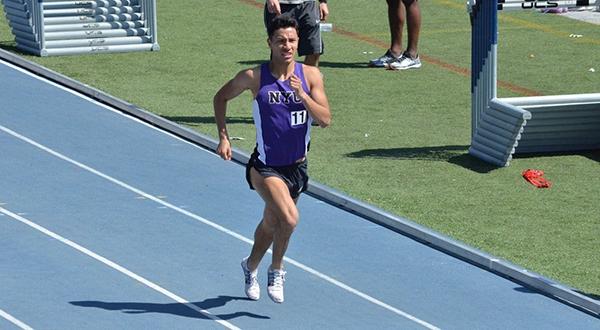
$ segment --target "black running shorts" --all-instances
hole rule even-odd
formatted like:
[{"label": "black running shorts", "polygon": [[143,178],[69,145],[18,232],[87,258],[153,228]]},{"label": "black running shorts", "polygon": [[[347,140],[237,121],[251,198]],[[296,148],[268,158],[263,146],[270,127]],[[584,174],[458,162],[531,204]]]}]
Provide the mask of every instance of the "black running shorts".
[{"label": "black running shorts", "polygon": [[261,176],[266,177],[274,176],[282,179],[287,186],[291,197],[294,199],[298,198],[301,193],[307,190],[309,177],[308,178],[307,165],[307,160],[305,159],[302,161],[288,166],[274,167],[268,166],[258,159],[258,152],[255,150],[246,166],[246,179],[249,185],[250,189],[254,190],[251,180],[250,173],[250,169],[254,168]]}]

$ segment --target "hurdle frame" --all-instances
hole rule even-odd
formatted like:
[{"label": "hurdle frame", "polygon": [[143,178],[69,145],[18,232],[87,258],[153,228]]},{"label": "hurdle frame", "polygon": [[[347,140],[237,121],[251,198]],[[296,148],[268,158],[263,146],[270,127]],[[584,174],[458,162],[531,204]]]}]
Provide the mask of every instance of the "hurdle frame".
[{"label": "hurdle frame", "polygon": [[[120,11],[121,8],[125,8],[122,0],[84,0],[80,1],[68,0],[0,0],[4,6],[4,11],[15,39],[17,48],[25,52],[39,56],[72,55],[78,54],[127,52],[142,51],[159,51],[160,47],[157,40],[157,34],[156,0],[135,0],[135,4],[141,7],[142,13]],[[132,16],[137,15],[136,21],[143,21],[143,26],[127,26],[112,29],[95,27],[102,23],[116,25],[119,20],[127,21],[126,15]],[[77,30],[70,27],[65,30],[59,30],[47,31],[54,26],[64,28],[68,25],[81,25]],[[50,22],[49,20],[70,18],[70,21]],[[62,14],[50,14],[57,11],[63,10]],[[104,12],[99,7],[106,8]]]},{"label": "hurdle frame", "polygon": [[514,154],[529,153],[565,152],[600,149],[600,93],[502,98],[497,97],[498,12],[502,10],[520,10],[562,8],[570,8],[600,5],[600,0],[559,0],[555,1],[523,0],[468,0],[467,7],[472,24],[471,79],[471,145],[469,149],[470,154],[489,163],[499,166],[509,166]]}]

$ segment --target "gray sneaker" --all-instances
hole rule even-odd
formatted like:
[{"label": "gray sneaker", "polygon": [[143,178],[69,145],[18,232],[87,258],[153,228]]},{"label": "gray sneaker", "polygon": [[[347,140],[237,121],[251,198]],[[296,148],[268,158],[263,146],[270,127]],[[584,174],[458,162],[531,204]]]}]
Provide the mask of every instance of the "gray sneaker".
[{"label": "gray sneaker", "polygon": [[404,53],[395,61],[391,62],[386,65],[386,68],[393,70],[397,70],[416,69],[420,68],[422,65],[418,54],[416,58],[412,58],[411,56]]},{"label": "gray sneaker", "polygon": [[388,49],[384,55],[380,56],[380,57],[369,61],[369,66],[372,67],[384,67],[389,63],[399,59],[393,55],[389,49]]}]

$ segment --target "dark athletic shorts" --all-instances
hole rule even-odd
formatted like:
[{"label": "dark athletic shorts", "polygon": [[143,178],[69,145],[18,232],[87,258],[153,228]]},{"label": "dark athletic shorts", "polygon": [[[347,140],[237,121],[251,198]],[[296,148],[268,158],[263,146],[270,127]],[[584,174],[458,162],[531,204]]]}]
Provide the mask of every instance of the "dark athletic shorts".
[{"label": "dark athletic shorts", "polygon": [[250,169],[253,168],[262,176],[266,178],[272,176],[278,177],[283,180],[287,186],[293,200],[294,199],[298,198],[301,193],[307,190],[308,186],[307,160],[305,158],[303,161],[287,166],[276,167],[268,166],[258,159],[258,152],[255,150],[246,166],[246,179],[249,185],[250,189],[254,190],[250,177]]},{"label": "dark athletic shorts", "polygon": [[[324,47],[321,36],[320,25],[320,18],[319,3],[316,1],[308,1],[301,4],[280,4],[282,15],[287,15],[293,18],[298,22],[299,28],[299,36],[298,55],[301,56],[316,54],[322,54]],[[269,25],[270,20],[274,18],[274,14],[269,13],[265,3],[264,14],[264,19],[265,27]]]}]

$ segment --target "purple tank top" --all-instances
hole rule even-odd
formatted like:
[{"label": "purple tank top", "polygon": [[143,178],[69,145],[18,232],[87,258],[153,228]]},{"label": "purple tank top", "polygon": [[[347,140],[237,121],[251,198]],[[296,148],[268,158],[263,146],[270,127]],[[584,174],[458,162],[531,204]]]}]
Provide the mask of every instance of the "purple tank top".
[{"label": "purple tank top", "polygon": [[[253,104],[253,114],[256,130],[257,149],[260,161],[269,166],[284,166],[292,164],[306,155],[309,142],[312,119],[302,102],[295,94],[287,81],[277,80],[271,73],[267,63],[261,65],[260,88]],[[294,74],[300,78],[305,92],[309,93],[301,63],[295,63]]]}]

